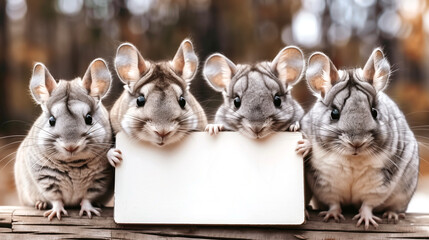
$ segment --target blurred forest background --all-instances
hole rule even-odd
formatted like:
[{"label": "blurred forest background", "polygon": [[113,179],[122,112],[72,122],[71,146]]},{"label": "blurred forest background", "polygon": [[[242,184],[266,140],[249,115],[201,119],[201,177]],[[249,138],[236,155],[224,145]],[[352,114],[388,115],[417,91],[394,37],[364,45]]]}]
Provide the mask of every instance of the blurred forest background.
[{"label": "blurred forest background", "polygon": [[[83,75],[89,63],[96,57],[106,58],[114,77],[114,85],[105,105],[110,107],[122,89],[112,65],[116,48],[121,42],[128,41],[137,46],[145,58],[153,60],[172,59],[182,39],[188,37],[192,39],[201,62],[200,67],[208,55],[215,52],[221,52],[236,63],[273,59],[281,48],[287,45],[299,45],[308,57],[315,50],[325,52],[339,68],[363,66],[373,49],[379,45],[383,48],[392,66],[391,84],[387,91],[404,112],[420,143],[421,169],[419,189],[410,207],[410,211],[429,211],[429,89],[429,0],[230,0],[226,1],[192,0],[42,0],[37,1],[21,0],[0,0],[0,201],[0,205],[18,205],[13,176],[14,152],[40,112],[39,106],[35,105],[29,93],[28,86],[33,64],[39,61],[44,63],[56,79],[71,79]],[[207,85],[199,72],[190,89],[202,103],[211,119],[221,102],[221,94],[212,91]],[[301,81],[291,92],[307,110],[315,100],[308,90],[305,81]]]}]

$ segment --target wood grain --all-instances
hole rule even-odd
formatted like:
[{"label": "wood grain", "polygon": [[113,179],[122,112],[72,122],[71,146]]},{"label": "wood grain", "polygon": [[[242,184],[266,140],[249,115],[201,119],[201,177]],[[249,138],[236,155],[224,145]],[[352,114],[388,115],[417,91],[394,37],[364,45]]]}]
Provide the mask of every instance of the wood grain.
[{"label": "wood grain", "polygon": [[43,217],[43,211],[25,207],[0,207],[0,239],[29,239],[33,240],[44,239],[73,239],[77,238],[102,239],[187,239],[191,238],[198,239],[425,239],[429,238],[429,215],[421,214],[409,214],[397,224],[388,224],[385,219],[378,229],[371,228],[367,231],[355,226],[356,222],[351,219],[353,214],[346,214],[346,221],[340,223],[330,222],[324,223],[315,211],[310,211],[310,219],[306,224],[298,226],[228,226],[186,225],[118,225],[113,220],[113,208],[104,208],[101,216],[90,219],[86,217],[79,217],[77,208],[68,210],[70,216],[64,216],[61,221],[56,219],[49,221]]}]

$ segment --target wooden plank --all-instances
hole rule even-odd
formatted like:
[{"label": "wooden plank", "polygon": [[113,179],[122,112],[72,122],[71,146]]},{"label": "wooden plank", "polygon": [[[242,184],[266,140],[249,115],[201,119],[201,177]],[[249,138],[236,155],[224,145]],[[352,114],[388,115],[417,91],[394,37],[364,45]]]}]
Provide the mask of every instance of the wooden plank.
[{"label": "wooden plank", "polygon": [[355,226],[356,222],[352,220],[352,214],[345,214],[347,220],[341,223],[329,222],[325,224],[315,211],[310,211],[310,221],[303,225],[295,226],[234,226],[182,225],[118,225],[113,220],[113,208],[104,208],[101,217],[87,218],[78,216],[78,209],[67,210],[71,216],[66,216],[60,221],[56,219],[49,221],[43,217],[43,212],[29,208],[0,208],[0,217],[3,216],[0,229],[7,229],[8,232],[0,231],[0,239],[29,239],[33,240],[42,239],[83,238],[112,239],[163,239],[167,238],[182,239],[192,238],[205,239],[399,239],[422,239],[429,238],[429,215],[421,214],[408,214],[406,218],[397,224],[381,224],[378,229],[371,228],[367,231]]},{"label": "wooden plank", "polygon": [[11,232],[12,222],[12,216],[14,209],[12,208],[0,208],[0,232]]},{"label": "wooden plank", "polygon": [[28,233],[30,232],[39,234],[43,233],[44,234],[48,233],[49,234],[68,234],[72,235],[77,234],[89,237],[111,238],[111,231],[102,229],[89,228],[85,227],[78,226],[56,225],[39,225],[33,224],[35,225],[14,225],[12,229],[13,233]]},{"label": "wooden plank", "polygon": [[90,219],[86,216],[80,217],[77,210],[67,210],[70,216],[62,216],[61,221],[55,218],[51,221],[42,216],[44,211],[34,210],[35,209],[27,210],[16,210],[13,215],[14,226],[23,225],[41,224],[45,225],[70,226],[90,226],[94,228],[114,228],[118,226],[113,220],[113,211],[111,208],[107,208],[102,211],[100,218],[96,216]]},{"label": "wooden plank", "polygon": [[0,239],[4,240],[15,239],[47,240],[54,239],[74,239],[78,238],[93,239],[164,239],[170,239],[174,238],[175,240],[192,238],[207,239],[268,239],[272,240],[289,239],[313,239],[317,240],[336,239],[365,239],[369,240],[390,239],[427,239],[429,235],[403,236],[399,234],[391,234],[381,233],[373,234],[338,232],[314,231],[308,232],[304,232],[300,234],[295,234],[288,232],[267,234],[247,235],[247,237],[237,236],[229,234],[230,237],[206,237],[194,235],[181,236],[175,235],[152,235],[139,232],[113,231],[112,233],[112,237],[91,236],[82,234],[43,234],[21,233],[0,233]]},{"label": "wooden plank", "polygon": [[[4,234],[0,233],[0,239],[5,240],[18,240],[16,239],[23,240],[48,240],[69,239],[91,239],[90,237],[84,235],[76,234],[71,235],[69,234],[43,234],[23,233],[10,233]],[[94,239],[111,239],[113,238],[108,238],[94,237],[96,238],[91,238]]]}]

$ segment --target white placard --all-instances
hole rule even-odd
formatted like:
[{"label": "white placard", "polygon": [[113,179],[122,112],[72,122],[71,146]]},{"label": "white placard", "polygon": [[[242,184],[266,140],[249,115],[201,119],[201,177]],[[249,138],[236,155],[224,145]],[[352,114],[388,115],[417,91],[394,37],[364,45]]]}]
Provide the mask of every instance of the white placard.
[{"label": "white placard", "polygon": [[304,220],[304,208],[303,159],[294,152],[297,142],[301,137],[301,133],[278,133],[261,140],[249,139],[234,132],[222,132],[215,136],[210,136],[202,131],[191,134],[177,144],[161,147],[132,140],[120,132],[116,137],[116,146],[122,151],[123,161],[116,169],[114,218],[116,223],[147,224],[213,224],[228,225],[232,224],[247,225],[275,225],[302,224]]}]

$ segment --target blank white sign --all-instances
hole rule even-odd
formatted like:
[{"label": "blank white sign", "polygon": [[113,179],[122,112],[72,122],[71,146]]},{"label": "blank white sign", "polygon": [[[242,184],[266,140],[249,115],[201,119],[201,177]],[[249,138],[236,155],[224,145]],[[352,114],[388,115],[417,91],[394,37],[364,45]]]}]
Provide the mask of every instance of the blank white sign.
[{"label": "blank white sign", "polygon": [[304,220],[304,208],[303,159],[294,152],[297,142],[301,137],[301,133],[278,133],[261,140],[249,139],[234,132],[222,132],[215,136],[210,136],[202,131],[191,134],[177,144],[161,147],[129,139],[125,134],[119,133],[116,137],[117,148],[122,151],[123,161],[116,169],[114,218],[117,223],[146,224],[206,224],[273,225],[302,224]]}]

